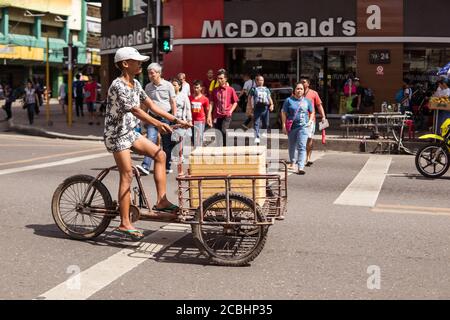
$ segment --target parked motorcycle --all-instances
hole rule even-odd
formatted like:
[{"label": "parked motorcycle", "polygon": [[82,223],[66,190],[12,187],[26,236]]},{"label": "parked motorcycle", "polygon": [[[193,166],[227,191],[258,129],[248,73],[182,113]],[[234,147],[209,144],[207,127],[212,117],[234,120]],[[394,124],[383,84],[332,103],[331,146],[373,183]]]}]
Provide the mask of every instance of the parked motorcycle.
[{"label": "parked motorcycle", "polygon": [[423,140],[428,139],[434,139],[434,141],[421,148],[417,153],[415,159],[416,169],[424,176],[430,178],[437,178],[442,176],[448,171],[450,164],[449,158],[450,156],[450,119],[446,119],[441,126],[441,135],[435,134],[427,134],[418,138]]}]

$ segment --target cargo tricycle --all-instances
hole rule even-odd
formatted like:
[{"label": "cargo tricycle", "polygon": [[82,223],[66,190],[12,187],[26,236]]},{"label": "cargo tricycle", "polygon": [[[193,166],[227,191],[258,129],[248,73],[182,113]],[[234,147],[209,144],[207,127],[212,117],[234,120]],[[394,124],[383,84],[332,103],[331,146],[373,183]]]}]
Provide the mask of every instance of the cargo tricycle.
[{"label": "cargo tricycle", "polygon": [[[132,222],[143,220],[187,224],[191,226],[194,241],[199,250],[213,263],[226,266],[240,266],[248,264],[257,257],[264,247],[270,226],[277,220],[283,220],[286,212],[287,196],[287,164],[283,161],[279,162],[279,170],[273,173],[261,173],[261,163],[257,163],[260,173],[254,173],[249,169],[253,164],[235,163],[228,166],[235,167],[227,170],[227,164],[216,166],[222,170],[216,170],[212,164],[203,165],[214,170],[206,174],[196,170],[200,167],[190,162],[190,168],[183,174],[183,166],[179,160],[177,177],[179,208],[175,220],[156,218],[143,184],[139,170],[134,165],[132,169],[137,186],[132,187],[131,197],[130,216]],[[55,191],[52,200],[52,213],[55,223],[65,234],[74,239],[85,240],[92,239],[103,233],[108,227],[112,219],[120,217],[118,202],[113,200],[108,188],[102,182],[108,174],[117,170],[117,165],[102,169],[96,177],[89,175],[74,175],[64,180]],[[203,147],[195,149],[198,155]],[[263,167],[267,168],[269,163],[264,163]]]}]

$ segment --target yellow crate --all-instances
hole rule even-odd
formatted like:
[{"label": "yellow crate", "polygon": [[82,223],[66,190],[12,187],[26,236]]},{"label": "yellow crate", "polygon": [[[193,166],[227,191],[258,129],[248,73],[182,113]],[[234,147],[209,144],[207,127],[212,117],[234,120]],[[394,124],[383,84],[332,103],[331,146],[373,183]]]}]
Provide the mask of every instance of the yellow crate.
[{"label": "yellow crate", "polygon": [[[189,157],[189,172],[191,176],[199,176],[203,177],[207,176],[230,175],[262,175],[266,174],[266,147],[262,146],[242,146],[238,147],[200,147],[193,151]],[[202,199],[204,200],[214,194],[218,193],[225,192],[225,180],[206,180],[202,182]],[[252,199],[252,180],[246,179],[237,179],[231,181],[231,192],[241,193]],[[255,180],[256,190],[256,197],[258,205],[263,205],[266,191],[266,180],[262,179]],[[198,184],[197,180],[190,183],[190,189],[191,207],[198,207],[199,203]]]},{"label": "yellow crate", "polygon": [[429,109],[434,110],[450,110],[450,103],[444,103],[434,102],[430,102],[430,104]]}]

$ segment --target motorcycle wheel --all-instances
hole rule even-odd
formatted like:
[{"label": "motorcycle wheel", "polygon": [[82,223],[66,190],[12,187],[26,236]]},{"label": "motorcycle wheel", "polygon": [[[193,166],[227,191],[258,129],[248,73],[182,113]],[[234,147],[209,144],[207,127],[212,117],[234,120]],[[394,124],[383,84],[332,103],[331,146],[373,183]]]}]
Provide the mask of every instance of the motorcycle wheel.
[{"label": "motorcycle wheel", "polygon": [[445,174],[448,170],[450,165],[449,160],[449,156],[446,149],[444,145],[438,144],[433,144],[422,147],[417,153],[415,159],[415,164],[417,169],[424,177],[431,178],[438,178]]}]

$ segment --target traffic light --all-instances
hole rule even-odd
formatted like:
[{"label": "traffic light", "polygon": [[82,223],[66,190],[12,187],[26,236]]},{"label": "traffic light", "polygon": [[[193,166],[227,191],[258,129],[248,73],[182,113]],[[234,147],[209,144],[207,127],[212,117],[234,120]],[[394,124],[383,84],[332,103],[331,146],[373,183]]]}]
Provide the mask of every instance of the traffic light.
[{"label": "traffic light", "polygon": [[[67,65],[68,63],[69,51],[69,47],[63,47],[63,63]],[[78,47],[72,47],[72,63],[73,65],[77,63],[78,51]]]},{"label": "traffic light", "polygon": [[162,53],[168,53],[172,51],[173,49],[173,26],[169,25],[165,26],[158,26],[158,43],[159,51]]}]

